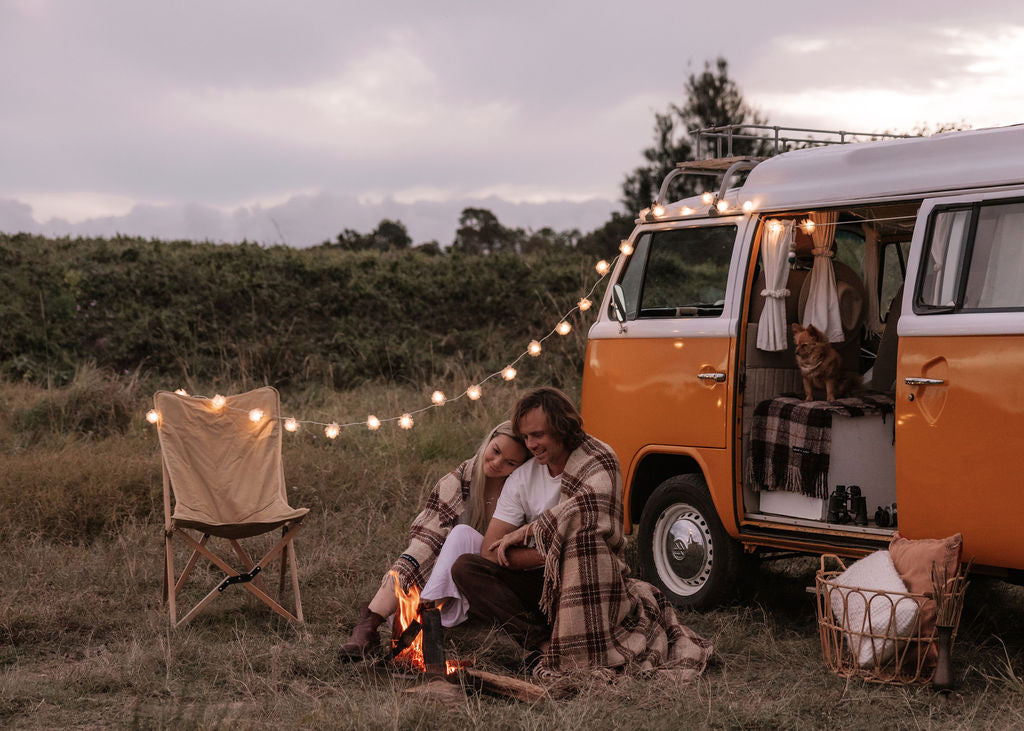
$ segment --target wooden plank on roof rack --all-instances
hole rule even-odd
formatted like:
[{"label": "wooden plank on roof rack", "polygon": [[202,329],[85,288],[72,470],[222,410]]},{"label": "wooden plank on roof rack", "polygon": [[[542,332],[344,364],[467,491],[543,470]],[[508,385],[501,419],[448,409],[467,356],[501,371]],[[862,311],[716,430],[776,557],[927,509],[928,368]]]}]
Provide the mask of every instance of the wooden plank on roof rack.
[{"label": "wooden plank on roof rack", "polygon": [[737,162],[748,161],[758,163],[767,158],[762,157],[735,156],[701,160],[694,160],[677,163],[676,168],[691,171],[704,171],[715,172],[726,171],[730,167]]}]

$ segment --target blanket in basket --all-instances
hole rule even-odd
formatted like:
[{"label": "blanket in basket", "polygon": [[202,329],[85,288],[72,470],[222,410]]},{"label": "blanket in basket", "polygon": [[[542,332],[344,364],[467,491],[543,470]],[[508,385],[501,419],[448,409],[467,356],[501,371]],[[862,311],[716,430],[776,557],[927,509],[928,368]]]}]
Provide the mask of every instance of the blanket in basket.
[{"label": "blanket in basket", "polygon": [[832,420],[835,414],[850,417],[892,413],[894,404],[892,397],[882,393],[865,393],[839,400],[806,402],[794,395],[785,395],[761,402],[755,407],[750,438],[750,457],[748,464],[747,481],[754,490],[784,490],[822,499],[828,498],[828,475]]}]

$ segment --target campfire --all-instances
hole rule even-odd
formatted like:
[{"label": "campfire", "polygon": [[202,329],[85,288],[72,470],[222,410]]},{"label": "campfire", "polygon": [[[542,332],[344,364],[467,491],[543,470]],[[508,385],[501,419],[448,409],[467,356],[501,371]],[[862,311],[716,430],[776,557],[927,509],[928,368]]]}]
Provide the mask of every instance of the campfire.
[{"label": "campfire", "polygon": [[402,590],[396,572],[391,572],[395,580],[395,593],[398,600],[398,608],[393,619],[391,661],[398,665],[436,676],[447,676],[472,665],[471,661],[447,661],[443,641],[443,632],[440,613],[440,605],[426,601],[421,601],[419,589],[413,584],[408,593]]},{"label": "campfire", "polygon": [[[402,590],[396,573],[392,572],[399,607],[393,617],[391,651],[380,663],[433,678],[425,688],[429,691],[434,683],[448,687],[461,686],[462,690],[455,690],[463,699],[466,689],[502,697],[534,702],[547,695],[545,690],[528,682],[472,668],[472,660],[447,660],[444,647],[442,626],[439,605],[429,601],[421,601],[418,588],[413,584],[408,593]],[[450,693],[443,694],[451,700]]]}]

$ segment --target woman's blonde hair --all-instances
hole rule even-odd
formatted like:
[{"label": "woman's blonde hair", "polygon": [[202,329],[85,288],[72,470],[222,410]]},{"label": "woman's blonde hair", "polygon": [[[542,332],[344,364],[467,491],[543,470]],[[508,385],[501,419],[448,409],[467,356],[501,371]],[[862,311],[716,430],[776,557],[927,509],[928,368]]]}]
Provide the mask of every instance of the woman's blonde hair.
[{"label": "woman's blonde hair", "polygon": [[529,454],[526,449],[524,440],[515,434],[511,421],[504,421],[493,428],[484,439],[476,451],[469,491],[467,523],[481,534],[485,533],[487,527],[485,497],[485,488],[484,459],[486,450],[492,439],[499,435],[505,435],[521,445],[529,458]]}]

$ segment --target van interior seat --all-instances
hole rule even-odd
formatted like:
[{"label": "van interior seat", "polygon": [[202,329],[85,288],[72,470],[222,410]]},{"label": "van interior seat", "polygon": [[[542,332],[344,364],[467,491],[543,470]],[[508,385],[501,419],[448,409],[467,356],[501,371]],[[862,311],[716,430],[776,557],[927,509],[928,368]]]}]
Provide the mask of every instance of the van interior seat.
[{"label": "van interior seat", "polygon": [[884,391],[890,391],[894,388],[896,375],[898,344],[898,323],[901,315],[903,295],[903,287],[901,284],[888,308],[885,324],[881,338],[869,385],[873,390]]}]

